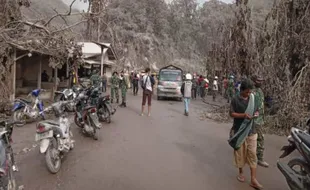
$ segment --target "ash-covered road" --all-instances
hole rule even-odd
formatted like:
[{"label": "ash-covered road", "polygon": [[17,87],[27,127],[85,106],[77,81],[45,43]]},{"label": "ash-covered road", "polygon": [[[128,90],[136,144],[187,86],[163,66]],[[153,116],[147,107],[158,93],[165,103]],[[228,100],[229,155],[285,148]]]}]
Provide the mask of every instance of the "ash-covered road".
[{"label": "ash-covered road", "polygon": [[[14,151],[19,153],[16,157],[20,171],[16,173],[19,184],[24,186],[24,190],[248,190],[252,189],[249,185],[249,171],[247,167],[247,183],[239,183],[236,178],[237,172],[233,165],[233,151],[227,142],[230,124],[217,124],[211,121],[199,119],[200,114],[204,109],[208,109],[208,105],[204,104],[199,100],[192,101],[190,117],[183,116],[183,102],[171,101],[153,101],[152,117],[140,116],[141,96],[134,97],[128,94],[128,108],[119,108],[113,117],[111,124],[103,124],[98,141],[82,136],[77,127],[73,125],[74,138],[76,142],[75,149],[67,155],[63,161],[61,171],[55,175],[49,173],[45,166],[44,155],[40,154],[34,142],[35,128],[34,124],[18,128],[14,132]],[[258,178],[267,190],[283,190],[288,189],[284,178],[276,167],[276,161],[280,153],[280,147],[286,143],[285,137],[266,136],[266,159],[271,165],[269,169],[258,168]]]}]

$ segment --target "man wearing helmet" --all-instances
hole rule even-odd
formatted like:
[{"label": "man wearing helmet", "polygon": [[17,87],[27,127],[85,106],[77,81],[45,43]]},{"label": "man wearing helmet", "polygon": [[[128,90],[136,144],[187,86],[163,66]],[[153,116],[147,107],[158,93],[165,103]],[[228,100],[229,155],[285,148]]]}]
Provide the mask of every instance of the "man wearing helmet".
[{"label": "man wearing helmet", "polygon": [[189,115],[189,106],[191,97],[192,85],[192,81],[191,83],[192,78],[191,73],[190,75],[189,73],[185,75],[185,80],[181,87],[181,92],[183,96],[183,98],[185,109],[184,115],[187,116]]},{"label": "man wearing helmet", "polygon": [[264,161],[264,136],[263,132],[264,116],[264,94],[261,88],[261,85],[263,81],[263,78],[260,76],[255,76],[252,78],[255,85],[255,90],[254,88],[253,93],[255,97],[255,104],[257,105],[257,109],[256,113],[257,117],[254,120],[254,124],[256,131],[258,135],[257,142],[257,151],[258,165],[262,166],[263,167],[269,167],[269,165],[268,163]]},{"label": "man wearing helmet", "polygon": [[212,90],[213,96],[213,101],[217,100],[216,99],[216,96],[218,92],[219,88],[218,87],[218,78],[216,75],[214,78]]}]

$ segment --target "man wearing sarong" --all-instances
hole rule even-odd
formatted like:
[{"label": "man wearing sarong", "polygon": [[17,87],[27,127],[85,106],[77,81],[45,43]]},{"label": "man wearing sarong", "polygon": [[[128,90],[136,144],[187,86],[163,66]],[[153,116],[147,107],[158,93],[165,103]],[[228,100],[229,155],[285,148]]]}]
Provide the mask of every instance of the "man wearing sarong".
[{"label": "man wearing sarong", "polygon": [[265,161],[264,160],[264,135],[263,131],[264,119],[264,100],[265,102],[264,94],[261,88],[261,85],[263,81],[263,78],[260,76],[254,76],[253,79],[254,85],[255,83],[255,88],[253,91],[253,93],[255,97],[255,101],[257,106],[257,110],[259,114],[259,116],[258,117],[254,119],[254,125],[255,125],[258,137],[257,140],[257,151],[258,165],[262,166],[263,167],[269,167],[269,164]]},{"label": "man wearing sarong", "polygon": [[241,82],[240,91],[240,95],[233,98],[231,102],[230,114],[234,119],[233,125],[230,136],[229,143],[234,149],[234,160],[235,166],[239,169],[239,173],[237,179],[241,182],[245,182],[244,172],[243,169],[246,163],[250,166],[251,174],[251,179],[250,186],[257,189],[263,189],[262,185],[258,182],[256,177],[257,159],[256,151],[257,149],[257,134],[255,129],[253,126],[253,119],[259,115],[256,111],[255,98],[251,91],[253,87],[251,80],[246,79]]}]

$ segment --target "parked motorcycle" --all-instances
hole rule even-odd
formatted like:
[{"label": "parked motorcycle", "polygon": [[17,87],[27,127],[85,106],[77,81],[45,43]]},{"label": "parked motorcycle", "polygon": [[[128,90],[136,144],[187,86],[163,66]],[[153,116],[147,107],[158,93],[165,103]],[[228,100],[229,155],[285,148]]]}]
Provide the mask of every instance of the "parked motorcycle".
[{"label": "parked motorcycle", "polygon": [[[67,101],[74,100],[77,96],[78,92],[79,92],[80,88],[76,86],[73,86],[72,89],[64,89],[61,91],[56,91],[55,94],[54,100],[55,102],[62,101]],[[76,102],[72,101],[72,103],[67,105],[66,107],[66,111],[70,112],[74,112],[75,110],[75,103]]]},{"label": "parked motorcycle", "polygon": [[281,151],[284,151],[280,158],[283,158],[291,154],[295,150],[297,149],[301,155],[301,157],[293,158],[286,164],[278,161],[277,165],[279,169],[285,177],[288,184],[291,190],[301,190],[310,189],[310,132],[310,120],[307,120],[308,131],[303,131],[299,129],[295,128],[291,128],[291,135],[288,137],[289,145],[282,147]]},{"label": "parked motorcycle", "polygon": [[86,94],[89,98],[89,101],[90,105],[96,106],[97,110],[98,110],[97,112],[99,120],[104,122],[109,123],[111,122],[111,116],[116,112],[116,108],[112,108],[112,106],[110,102],[110,96],[108,95],[103,95],[99,89],[100,88],[96,88],[92,87],[91,89],[90,87],[86,93]]},{"label": "parked motorcycle", "polygon": [[20,121],[18,122],[21,123],[16,126],[21,126],[25,125],[28,120],[34,120],[40,117],[44,120],[45,118],[44,111],[43,113],[44,107],[43,102],[41,101],[39,97],[41,92],[46,91],[42,89],[36,89],[29,93],[27,97],[35,98],[34,99],[34,104],[32,105],[33,100],[23,99],[24,98],[15,99],[13,109],[13,117],[14,121]]},{"label": "parked motorcycle", "polygon": [[17,188],[15,177],[14,175],[14,171],[17,171],[17,166],[16,168],[13,151],[11,144],[12,140],[13,126],[19,123],[20,122],[15,121],[5,120],[4,121],[0,121],[0,160],[1,164],[0,169],[0,190],[16,190]]},{"label": "parked motorcycle", "polygon": [[97,105],[98,112],[98,116],[100,121],[103,121],[107,123],[111,123],[111,116],[116,112],[116,108],[112,108],[112,106],[110,102],[110,95],[105,95],[107,96],[103,96],[99,97],[99,103]]},{"label": "parked motorcycle", "polygon": [[98,131],[101,127],[101,125],[98,118],[96,106],[90,104],[89,99],[90,97],[86,94],[92,95],[89,93],[89,89],[86,89],[86,90],[80,93],[77,98],[75,120],[76,125],[81,128],[83,133],[91,136],[96,140],[98,140]]},{"label": "parked motorcycle", "polygon": [[70,129],[71,124],[68,119],[66,115],[65,108],[68,104],[73,103],[70,101],[60,101],[53,104],[43,111],[47,111],[51,110],[59,121],[48,120],[42,121],[37,123],[36,131],[35,140],[40,142],[40,153],[45,154],[45,158],[47,167],[50,172],[54,174],[60,170],[61,164],[61,160],[65,153],[69,152],[70,150],[74,148],[74,143],[73,138],[72,140],[73,135]]}]

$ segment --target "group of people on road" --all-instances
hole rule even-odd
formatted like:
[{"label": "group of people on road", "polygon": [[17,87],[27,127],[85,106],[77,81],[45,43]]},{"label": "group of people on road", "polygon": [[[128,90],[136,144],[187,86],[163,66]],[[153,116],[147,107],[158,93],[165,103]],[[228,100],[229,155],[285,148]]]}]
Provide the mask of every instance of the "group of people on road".
[{"label": "group of people on road", "polygon": [[[120,105],[120,107],[125,107],[127,106],[126,101],[126,97],[128,86],[127,80],[125,76],[123,71],[122,71],[119,76],[118,72],[115,71],[110,79],[111,87],[111,103],[113,103],[116,98],[116,103],[119,103],[119,90],[121,90],[121,94],[122,102]],[[105,74],[101,77],[99,74],[99,71],[95,70],[94,71],[91,77],[90,76],[91,85],[95,87],[99,87],[99,89],[102,83],[102,89],[105,93],[106,92],[107,80],[107,78]]]},{"label": "group of people on road", "polygon": [[[143,117],[146,103],[148,104],[148,116],[150,116],[151,110],[151,106],[153,91],[155,83],[155,81],[154,76],[150,74],[150,68],[146,68],[145,70],[145,74],[144,75],[140,77],[139,74],[135,73],[132,72],[129,78],[125,77],[124,71],[122,71],[119,75],[117,71],[113,72],[111,79],[110,77],[111,89],[111,103],[115,103],[115,99],[117,104],[119,103],[119,91],[121,91],[121,95],[122,101],[120,105],[120,107],[127,107],[126,101],[127,97],[127,90],[129,89],[128,82],[132,83],[133,93],[135,97],[138,93],[139,85],[140,84],[143,91],[141,113]],[[98,71],[94,70],[93,74],[90,78],[91,82],[91,85],[95,87],[100,87],[101,83],[106,85],[103,85],[103,91],[106,92],[106,86],[107,82],[105,75],[102,77],[100,76]]]},{"label": "group of people on road", "polygon": [[203,76],[204,75],[201,75],[198,77],[195,76],[191,78],[192,86],[191,98],[196,100],[197,96],[203,98],[201,99],[205,100],[205,98],[208,94],[210,90],[211,90],[213,98],[213,101],[216,101],[216,98],[219,91],[219,87],[218,78],[217,76],[214,76],[212,84],[212,86],[210,89],[210,82],[208,78]]},{"label": "group of people on road", "polygon": [[[234,148],[234,162],[239,171],[237,178],[240,182],[245,182],[244,172],[243,169],[246,163],[250,166],[251,174],[251,181],[250,186],[256,189],[262,189],[263,187],[257,180],[256,172],[257,165],[264,167],[269,167],[269,164],[264,159],[264,135],[263,131],[264,119],[264,94],[261,88],[263,80],[261,76],[254,76],[250,79],[244,78],[241,81],[235,82],[233,76],[229,76],[229,80],[224,81],[223,90],[225,90],[229,102],[231,102],[230,109],[230,116],[234,119],[230,134],[229,144]],[[181,87],[181,92],[183,96],[184,106],[184,113],[187,117],[189,114],[189,104],[191,98],[196,98],[196,91],[200,90],[199,94],[203,97],[208,88],[208,82],[202,83],[207,80],[201,75],[197,80],[189,73],[185,75],[185,79]],[[218,92],[218,84],[217,77],[214,77],[213,85],[212,89],[213,93],[213,100],[215,100],[216,95]]]}]

